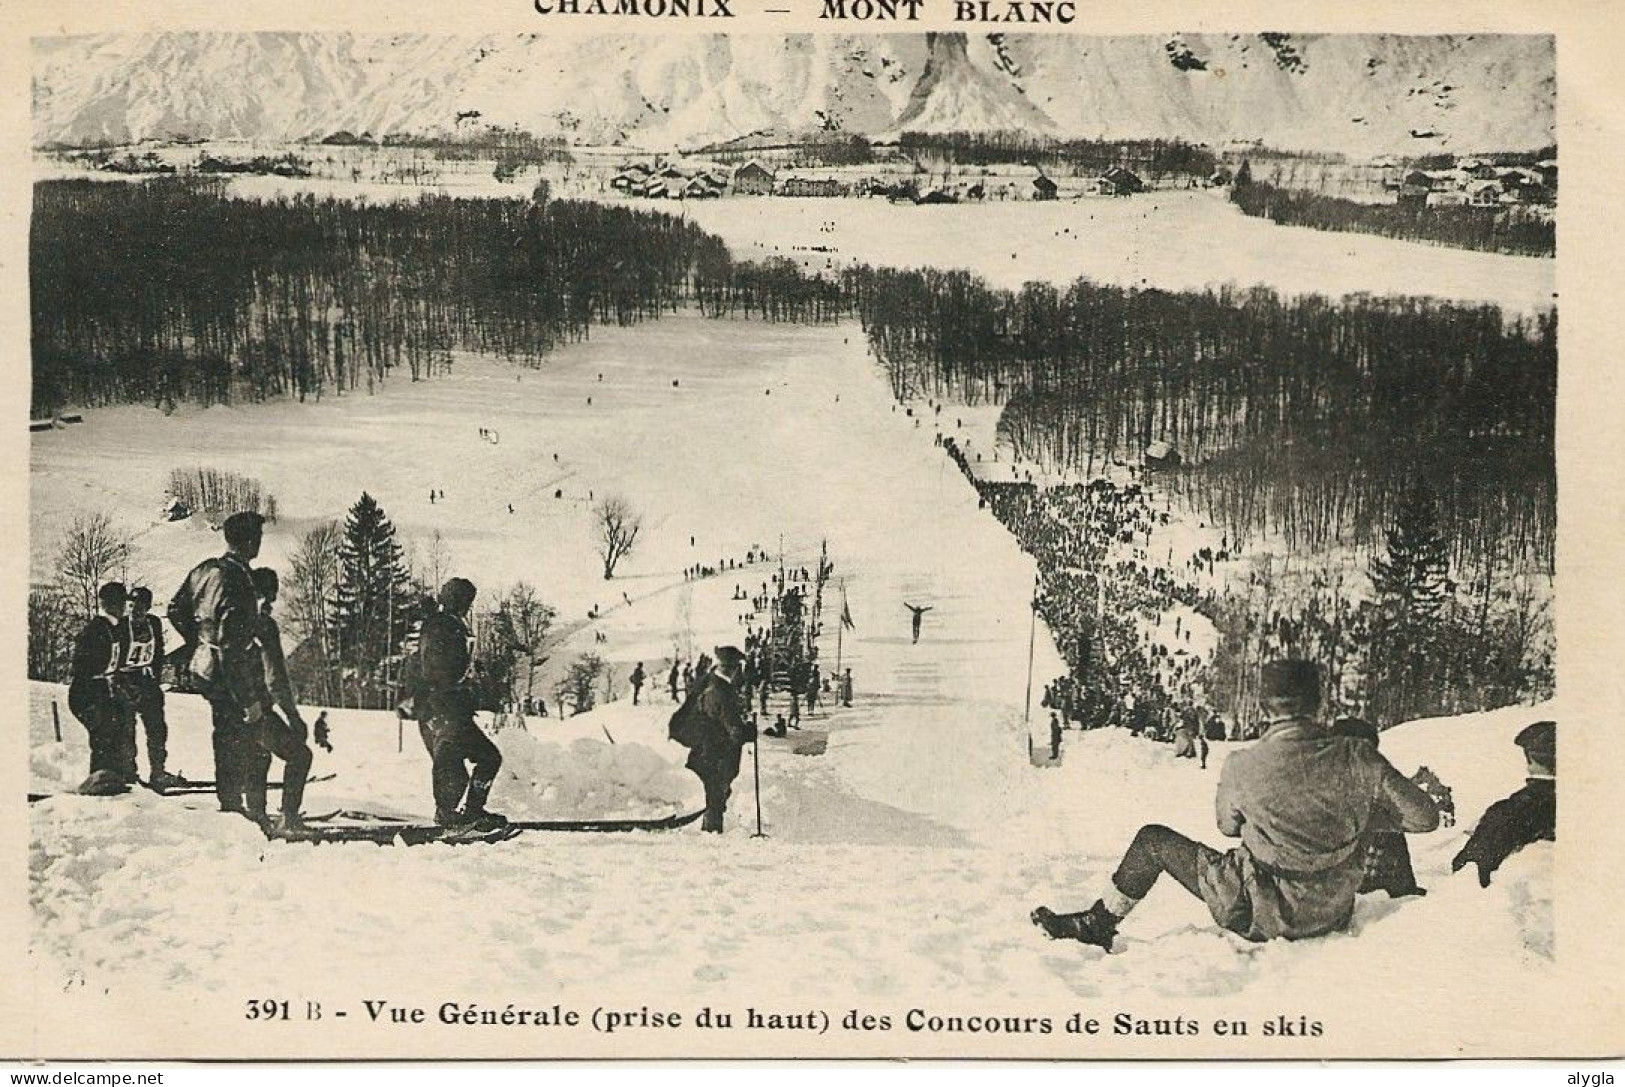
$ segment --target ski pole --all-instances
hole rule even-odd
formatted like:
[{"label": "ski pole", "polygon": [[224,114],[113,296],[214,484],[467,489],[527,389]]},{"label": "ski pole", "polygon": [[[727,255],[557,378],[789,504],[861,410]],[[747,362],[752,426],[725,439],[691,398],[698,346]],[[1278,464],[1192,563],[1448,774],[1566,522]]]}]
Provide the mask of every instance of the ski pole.
[{"label": "ski pole", "polygon": [[752,741],[753,757],[753,770],[757,829],[752,838],[766,838],[762,826],[762,815],[760,789],[759,739]]}]

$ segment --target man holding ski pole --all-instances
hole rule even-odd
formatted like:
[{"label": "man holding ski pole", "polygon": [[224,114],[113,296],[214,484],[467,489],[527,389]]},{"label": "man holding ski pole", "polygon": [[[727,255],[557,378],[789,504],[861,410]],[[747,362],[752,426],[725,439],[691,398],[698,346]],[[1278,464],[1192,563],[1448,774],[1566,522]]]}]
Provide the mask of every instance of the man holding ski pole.
[{"label": "man holding ski pole", "polygon": [[706,806],[701,829],[711,833],[723,833],[726,806],[740,768],[743,747],[755,739],[756,729],[745,719],[738,690],[744,660],[743,653],[733,645],[716,648],[716,663],[710,673],[696,681],[703,683],[694,707],[693,744],[686,765],[700,778],[705,790]]}]

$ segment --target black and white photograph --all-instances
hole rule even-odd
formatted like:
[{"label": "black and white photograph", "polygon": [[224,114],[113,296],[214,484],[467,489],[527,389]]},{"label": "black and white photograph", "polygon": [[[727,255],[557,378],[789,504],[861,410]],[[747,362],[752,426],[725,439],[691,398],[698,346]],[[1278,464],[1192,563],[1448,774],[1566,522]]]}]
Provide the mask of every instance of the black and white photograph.
[{"label": "black and white photograph", "polygon": [[[12,539],[27,616],[14,888],[28,900],[18,942],[42,1057],[489,1056],[1446,1057],[1618,1052],[1618,1000],[1577,983],[1601,931],[1557,923],[1588,858],[1558,845],[1558,740],[1618,724],[1573,716],[1558,664],[1618,654],[1558,621],[1571,520],[1559,517],[1559,275],[1559,51],[1556,32],[1274,32],[1216,27],[1095,33],[1081,4],[936,4],[931,28],[806,3],[793,31],[679,0],[607,7],[540,0],[463,31],[144,28],[34,34],[27,43],[29,129],[11,159],[28,192],[13,403],[27,395],[26,522]],[[1566,776],[1617,779],[1617,753],[1564,762],[1564,818],[1581,815]]]}]

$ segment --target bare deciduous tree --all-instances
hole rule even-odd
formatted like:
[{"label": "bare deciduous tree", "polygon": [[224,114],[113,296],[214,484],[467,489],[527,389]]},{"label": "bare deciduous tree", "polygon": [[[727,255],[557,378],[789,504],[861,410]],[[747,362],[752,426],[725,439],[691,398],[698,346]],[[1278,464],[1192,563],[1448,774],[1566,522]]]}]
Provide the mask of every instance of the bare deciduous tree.
[{"label": "bare deciduous tree", "polygon": [[339,547],[343,530],[337,522],[331,521],[316,526],[303,534],[292,557],[290,575],[285,598],[290,630],[296,641],[314,639],[319,654],[321,691],[329,702],[332,697],[332,677],[328,638],[329,624],[328,603],[336,590],[339,573]]},{"label": "bare deciduous tree", "polygon": [[57,557],[56,571],[63,592],[86,619],[97,613],[97,589],[116,573],[121,574],[128,568],[132,547],[132,537],[113,523],[106,514],[97,513],[77,517],[69,528]]},{"label": "bare deciduous tree", "polygon": [[522,674],[515,672],[510,681],[510,697],[515,701],[528,702],[533,695],[533,680],[535,669],[545,659],[539,655],[556,619],[556,610],[539,599],[533,587],[520,581],[501,599],[494,617],[495,635],[527,662]]},{"label": "bare deciduous tree", "polygon": [[602,560],[605,580],[612,579],[617,566],[634,548],[642,526],[642,518],[624,497],[607,496],[594,507],[594,515],[598,530],[598,552]]}]

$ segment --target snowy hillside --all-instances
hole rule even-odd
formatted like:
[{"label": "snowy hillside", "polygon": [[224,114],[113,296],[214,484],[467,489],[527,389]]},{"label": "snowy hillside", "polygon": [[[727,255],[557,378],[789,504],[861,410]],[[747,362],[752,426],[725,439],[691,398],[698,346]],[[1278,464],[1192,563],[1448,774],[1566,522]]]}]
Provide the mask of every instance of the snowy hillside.
[{"label": "snowy hillside", "polygon": [[[413,544],[445,531],[458,569],[489,589],[527,578],[564,616],[555,661],[596,649],[612,663],[621,697],[568,723],[547,717],[494,735],[506,758],[491,803],[521,817],[660,816],[696,808],[700,789],[663,733],[670,701],[630,707],[624,678],[631,665],[740,638],[734,587],[756,571],[685,581],[682,566],[784,538],[790,563],[812,561],[826,538],[857,623],[840,648],[856,679],[856,702],[805,722],[824,742],[763,741],[760,796],[769,838],[753,841],[754,793],[748,756],[721,840],[686,831],[620,836],[533,834],[500,845],[399,847],[270,843],[204,796],[53,797],[29,806],[34,988],[44,1015],[100,1022],[105,1001],[163,982],[196,997],[198,1022],[215,1022],[208,1003],[279,991],[426,1000],[648,1000],[653,992],[704,1000],[870,1001],[894,1011],[906,1001],[1064,1008],[1098,997],[1131,1008],[1136,998],[1236,999],[1315,1009],[1332,988],[1376,1001],[1515,1002],[1508,975],[1537,984],[1552,973],[1552,848],[1516,856],[1488,891],[1447,866],[1482,807],[1519,786],[1522,766],[1510,739],[1535,710],[1406,724],[1384,736],[1384,750],[1407,773],[1424,762],[1454,787],[1463,822],[1412,841],[1426,899],[1362,901],[1352,935],[1259,947],[1215,930],[1199,903],[1168,887],[1134,915],[1114,956],[1047,941],[1026,919],[1034,904],[1086,907],[1139,823],[1160,820],[1216,843],[1211,802],[1224,744],[1207,770],[1117,730],[1070,735],[1058,767],[1032,766],[1023,721],[1033,563],[984,509],[932,439],[937,427],[964,434],[952,410],[930,423],[894,404],[857,335],[844,326],[774,326],[673,317],[651,325],[604,329],[531,371],[461,358],[455,374],[316,403],[189,411],[168,420],[145,406],[89,410],[81,427],[35,437],[32,470],[38,563],[74,512],[94,505],[142,532],[131,567],[162,591],[219,542],[204,525],[154,523],[156,479],[199,455],[262,478],[286,513],[269,531],[265,562],[284,565],[294,533],[371,490]],[[420,741],[386,714],[331,710],[335,753],[318,753],[306,808],[421,816],[429,809],[429,766]],[[30,699],[30,789],[58,794],[84,776],[86,742],[58,687],[34,684]],[[608,587],[594,572],[581,496],[623,490],[650,515],[649,540]],[[173,768],[197,778],[211,774],[206,709],[194,696],[171,698]],[[1056,649],[1038,627],[1036,675],[1057,674]],[[935,605],[914,645],[903,600]],[[509,1054],[545,1052],[546,1035],[504,1038]],[[438,445],[434,467],[403,453],[429,433]],[[1495,1049],[1498,1039],[1461,1037],[1465,1050]],[[599,623],[574,625],[592,604],[606,609]],[[1365,1034],[1346,1023],[1332,1051]],[[606,427],[626,438],[603,456]],[[63,741],[54,740],[52,702],[61,710]],[[500,444],[479,440],[480,426],[499,428]],[[827,628],[820,659],[836,652]]]},{"label": "snowy hillside", "polygon": [[1365,154],[1534,148],[1554,141],[1555,58],[1551,38],[1478,35],[1447,37],[1177,34],[1106,37],[1000,34],[494,36],[465,38],[412,35],[159,33],[37,39],[34,79],[34,144],[188,138],[282,140],[318,138],[340,130],[373,133],[449,133],[497,124],[594,143],[623,143],[655,149],[735,139],[764,131],[793,136],[826,130],[888,137],[904,130],[1017,130],[1071,137],[1175,138],[1216,143],[1257,139],[1271,145]]},{"label": "snowy hillside", "polygon": [[[1455,787],[1463,823],[1411,841],[1425,899],[1363,898],[1350,933],[1314,941],[1256,946],[1214,929],[1201,905],[1169,885],[1133,916],[1114,955],[1045,940],[1025,919],[1036,902],[1081,908],[1098,889],[1136,825],[1160,820],[1213,841],[1211,799],[1224,744],[1207,772],[1116,729],[1072,739],[1061,767],[1021,769],[991,743],[943,748],[918,731],[885,727],[834,732],[825,757],[797,757],[776,741],[763,741],[762,796],[770,838],[754,841],[748,760],[727,836],[716,840],[693,831],[617,836],[531,834],[493,847],[267,844],[247,822],[214,812],[212,796],[54,797],[31,806],[30,898],[35,908],[36,983],[70,1014],[85,990],[120,992],[127,978],[160,976],[200,995],[310,988],[309,962],[345,963],[347,976],[331,988],[477,996],[672,991],[695,997],[972,1001],[1023,1000],[1036,1007],[1106,994],[1130,1007],[1136,996],[1197,999],[1247,993],[1315,1005],[1331,986],[1457,1001],[1488,994],[1513,973],[1537,983],[1553,960],[1553,847],[1539,844],[1510,859],[1488,890],[1447,865],[1485,804],[1520,785],[1520,760],[1510,741],[1531,710],[1403,725],[1384,738],[1389,755],[1406,772],[1425,762]],[[617,705],[569,722],[496,735],[508,761],[492,799],[515,815],[663,814],[695,805],[698,785],[672,763],[681,756],[661,739],[667,708]],[[336,754],[319,757],[306,808],[421,813],[427,803],[428,761],[414,736],[398,754],[392,718],[334,713]],[[33,789],[68,785],[87,759],[81,730],[66,717],[64,744],[52,742],[49,703],[62,689],[35,684],[30,697]],[[196,698],[173,698],[177,767],[208,773],[206,710]],[[428,937],[454,915],[467,943]],[[268,958],[260,941],[235,935],[276,932],[282,953]]]}]

